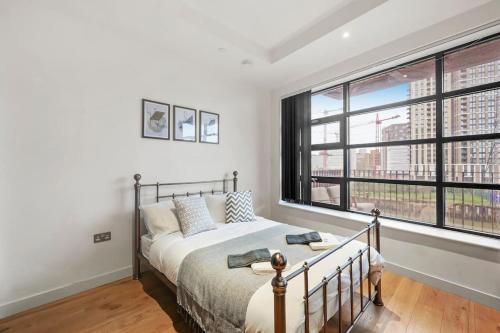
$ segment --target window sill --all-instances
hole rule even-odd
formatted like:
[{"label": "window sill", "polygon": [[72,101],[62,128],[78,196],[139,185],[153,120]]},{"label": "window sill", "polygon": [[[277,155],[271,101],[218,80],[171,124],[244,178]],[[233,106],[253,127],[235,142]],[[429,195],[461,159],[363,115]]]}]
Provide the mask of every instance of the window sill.
[{"label": "window sill", "polygon": [[[427,236],[480,247],[497,250],[500,250],[500,241],[496,239],[463,233],[456,231],[442,229],[409,223],[402,222],[389,219],[380,218],[381,226],[385,228],[397,230]],[[336,217],[350,222],[354,222],[365,225],[374,219],[370,216],[349,212],[340,211],[319,207],[290,203],[280,200],[278,204],[281,206],[310,212],[325,215]]]}]

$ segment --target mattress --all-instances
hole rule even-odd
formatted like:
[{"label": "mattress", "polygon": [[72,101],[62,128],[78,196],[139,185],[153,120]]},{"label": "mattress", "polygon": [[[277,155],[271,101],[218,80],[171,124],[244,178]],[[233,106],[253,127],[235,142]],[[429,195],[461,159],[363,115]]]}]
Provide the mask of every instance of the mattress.
[{"label": "mattress", "polygon": [[149,258],[150,264],[165,275],[175,286],[177,283],[177,275],[183,260],[190,252],[205,247],[216,244],[238,237],[243,236],[249,233],[258,231],[278,225],[279,223],[259,217],[257,217],[257,221],[250,223],[239,223],[221,224],[217,223],[217,229],[215,230],[204,232],[185,238],[180,231],[158,237],[150,247]]},{"label": "mattress", "polygon": [[144,257],[149,260],[149,255],[151,246],[153,242],[152,237],[150,234],[143,234],[145,235],[141,236],[141,251]]},{"label": "mattress", "polygon": [[[280,223],[259,217],[254,223],[243,223],[221,224],[214,230],[201,233],[185,238],[178,232],[162,236],[157,239],[150,245],[147,257],[151,265],[161,272],[176,286],[177,278],[183,259],[192,251],[275,226]],[[250,300],[247,308],[245,328],[245,332],[273,332],[274,323],[273,306],[273,295],[271,283],[274,274],[269,274],[269,281],[257,290]],[[303,274],[289,281],[286,298],[287,316],[287,332],[304,332],[304,327]],[[330,274],[338,266],[343,264],[360,249],[364,247],[365,243],[355,241],[350,243],[333,255],[326,258],[310,269],[309,276],[309,284],[310,288],[314,287],[324,276]],[[310,299],[310,332],[319,332],[323,324],[322,296],[320,291]],[[338,293],[337,288],[328,288],[328,313],[330,317],[338,311]],[[342,303],[348,302],[350,281],[347,269],[342,276]],[[383,258],[372,248],[371,265],[383,265]],[[353,267],[353,280],[356,287],[359,283],[359,261],[356,261]],[[363,255],[363,278],[367,277],[368,271],[368,257]],[[300,267],[303,263],[298,263],[285,272],[285,276]],[[318,251],[319,256],[322,251]],[[286,248],[284,252],[286,256]]]}]

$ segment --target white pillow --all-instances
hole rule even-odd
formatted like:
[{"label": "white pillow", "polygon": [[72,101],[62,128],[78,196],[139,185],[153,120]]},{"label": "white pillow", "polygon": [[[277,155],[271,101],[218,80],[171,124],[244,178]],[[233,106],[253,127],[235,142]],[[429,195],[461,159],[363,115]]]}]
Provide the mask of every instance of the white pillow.
[{"label": "white pillow", "polygon": [[172,201],[167,201],[141,207],[141,211],[144,218],[145,225],[151,235],[153,240],[157,239],[160,235],[173,233],[174,232],[180,231],[179,222],[176,214],[176,210],[174,205]]},{"label": "white pillow", "polygon": [[219,223],[226,223],[226,194],[216,194],[212,195],[204,196],[207,207],[214,222]]}]

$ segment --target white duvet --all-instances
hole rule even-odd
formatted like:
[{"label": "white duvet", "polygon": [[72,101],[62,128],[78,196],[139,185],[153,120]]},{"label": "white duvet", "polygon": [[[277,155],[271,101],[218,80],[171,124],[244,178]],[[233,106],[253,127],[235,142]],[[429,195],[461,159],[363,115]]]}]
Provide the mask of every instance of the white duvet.
[{"label": "white duvet", "polygon": [[[218,229],[201,233],[185,238],[178,232],[162,236],[152,243],[149,250],[149,260],[152,266],[159,270],[173,283],[177,284],[177,275],[183,260],[191,252],[198,249],[278,225],[280,223],[258,217],[256,222],[248,223],[218,224]],[[245,331],[250,333],[265,332],[274,333],[274,301],[271,283],[274,274],[270,274],[268,283],[259,288],[252,297],[247,308],[245,327]],[[304,284],[302,274],[288,282],[286,301],[287,332],[304,332]],[[355,241],[349,244],[334,254],[321,261],[310,269],[309,276],[309,285],[311,289],[321,281],[323,277],[333,272],[337,266],[343,265],[351,256],[355,256],[358,250],[364,248],[367,244]],[[310,332],[318,332],[323,325],[322,296],[320,289],[310,300]],[[333,279],[328,285],[328,318],[336,313],[338,308],[337,289],[337,279]],[[350,279],[347,269],[342,277],[342,302],[348,301]],[[383,257],[372,248],[371,266],[383,266]],[[353,274],[355,286],[359,285],[359,264],[357,260],[353,266]],[[368,273],[368,263],[367,256],[363,254],[363,277]],[[283,274],[287,276],[304,263],[299,263]],[[322,252],[318,251],[318,255]]]}]

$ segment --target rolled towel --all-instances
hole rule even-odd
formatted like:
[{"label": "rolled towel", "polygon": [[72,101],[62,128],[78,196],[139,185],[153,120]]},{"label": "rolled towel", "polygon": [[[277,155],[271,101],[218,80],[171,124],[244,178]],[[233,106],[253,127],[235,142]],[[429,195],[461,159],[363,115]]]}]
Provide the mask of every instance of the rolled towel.
[{"label": "rolled towel", "polygon": [[266,248],[259,249],[253,250],[243,254],[233,255],[228,255],[227,260],[228,268],[237,268],[248,267],[253,263],[262,262],[266,262],[264,261],[270,262],[271,258],[270,251]]},{"label": "rolled towel", "polygon": [[313,242],[309,243],[310,248],[315,251],[324,250],[326,250],[334,247],[340,243],[340,242],[337,237],[330,233],[324,233],[322,232],[318,234],[320,234],[322,241],[320,242]]},{"label": "rolled towel", "polygon": [[[262,275],[274,273],[275,271],[272,266],[270,262],[260,262],[256,263],[253,263],[251,266],[253,273],[258,275]],[[270,254],[271,256],[276,253],[281,251],[277,249],[269,249]],[[290,265],[287,262],[287,265],[284,270],[285,271],[289,269],[290,269]]]},{"label": "rolled towel", "polygon": [[305,234],[293,235],[286,235],[286,238],[287,244],[304,244],[304,245],[308,244],[312,242],[321,242],[321,238],[318,232],[314,231],[313,232],[303,233]]}]

